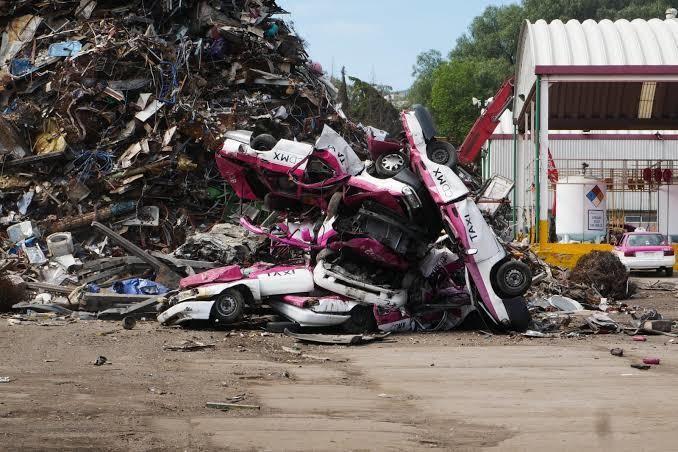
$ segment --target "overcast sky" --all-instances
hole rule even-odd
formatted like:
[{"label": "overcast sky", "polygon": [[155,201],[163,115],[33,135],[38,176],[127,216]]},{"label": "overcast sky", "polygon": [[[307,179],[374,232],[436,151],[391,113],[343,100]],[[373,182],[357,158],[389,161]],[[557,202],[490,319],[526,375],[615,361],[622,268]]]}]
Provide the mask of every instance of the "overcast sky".
[{"label": "overcast sky", "polygon": [[373,74],[376,82],[389,85],[398,90],[407,89],[412,83],[411,71],[418,53],[435,47],[446,56],[462,33],[466,31],[473,18],[481,13],[489,5],[516,3],[514,0],[348,0],[278,0],[278,4],[292,14],[286,17],[293,21],[298,32],[308,43],[308,50],[312,59],[321,63],[329,74],[334,66],[334,75],[339,73],[342,65],[346,66],[348,74],[371,82]]}]

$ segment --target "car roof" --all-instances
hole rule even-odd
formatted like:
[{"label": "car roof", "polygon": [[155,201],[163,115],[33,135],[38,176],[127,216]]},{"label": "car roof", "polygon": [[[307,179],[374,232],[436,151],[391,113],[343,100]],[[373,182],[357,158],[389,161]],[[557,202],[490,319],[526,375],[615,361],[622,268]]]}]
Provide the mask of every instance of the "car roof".
[{"label": "car roof", "polygon": [[625,234],[627,235],[664,235],[659,232],[643,231],[633,231],[635,232],[629,232]]}]

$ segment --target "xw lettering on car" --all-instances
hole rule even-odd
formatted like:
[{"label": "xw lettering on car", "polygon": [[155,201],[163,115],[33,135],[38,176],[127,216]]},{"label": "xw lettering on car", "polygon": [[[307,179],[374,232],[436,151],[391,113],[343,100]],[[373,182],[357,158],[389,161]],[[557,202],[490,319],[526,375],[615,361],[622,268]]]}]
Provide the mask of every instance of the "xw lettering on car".
[{"label": "xw lettering on car", "polygon": [[274,155],[273,160],[276,160],[281,162],[292,163],[296,163],[297,159],[293,156],[289,154],[285,154],[280,152],[275,152],[274,150]]}]

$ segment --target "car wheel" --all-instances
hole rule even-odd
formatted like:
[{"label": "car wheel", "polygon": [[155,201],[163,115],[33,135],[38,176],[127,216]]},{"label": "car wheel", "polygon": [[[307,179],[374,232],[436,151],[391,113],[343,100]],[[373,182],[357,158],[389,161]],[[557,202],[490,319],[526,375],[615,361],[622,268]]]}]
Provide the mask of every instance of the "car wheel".
[{"label": "car wheel", "polygon": [[250,143],[250,147],[258,151],[267,151],[272,149],[276,144],[278,140],[270,134],[260,134],[253,138]]},{"label": "car wheel", "polygon": [[673,267],[669,267],[665,269],[665,275],[668,277],[672,277],[673,275],[674,270]]},{"label": "car wheel", "polygon": [[428,159],[435,163],[453,168],[457,165],[457,157],[455,148],[452,144],[445,142],[435,140],[437,141],[431,141],[427,146],[427,155]]},{"label": "car wheel", "polygon": [[220,294],[215,300],[213,307],[213,320],[215,324],[230,324],[239,321],[243,315],[245,307],[245,299],[242,293],[238,289],[230,288]]},{"label": "car wheel", "polygon": [[372,306],[356,306],[351,310],[349,319],[341,325],[344,331],[349,334],[360,334],[374,331],[376,328],[376,322]]},{"label": "car wheel", "polygon": [[408,163],[406,156],[399,152],[394,153],[386,153],[381,155],[377,158],[375,163],[376,167],[376,171],[379,176],[386,178],[392,177],[396,175],[406,167]]},{"label": "car wheel", "polygon": [[523,332],[527,330],[531,321],[531,316],[524,298],[520,297],[508,299],[503,301],[505,307],[510,321],[510,329],[517,332]]},{"label": "car wheel", "polygon": [[531,286],[532,278],[532,273],[528,266],[523,262],[514,260],[508,260],[500,265],[496,272],[495,282],[496,288],[502,298],[511,298],[524,295]]}]

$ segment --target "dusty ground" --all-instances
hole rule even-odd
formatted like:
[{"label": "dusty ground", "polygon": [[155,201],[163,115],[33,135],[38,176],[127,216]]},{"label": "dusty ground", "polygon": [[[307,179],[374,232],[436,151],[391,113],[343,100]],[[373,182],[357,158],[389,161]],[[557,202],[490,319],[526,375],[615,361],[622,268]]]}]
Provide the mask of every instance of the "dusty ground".
[{"label": "dusty ground", "polygon": [[[678,399],[673,397],[678,369],[678,344],[661,335],[640,344],[623,335],[560,339],[534,339],[463,332],[395,336],[392,342],[349,348],[297,345],[289,338],[255,332],[191,331],[162,328],[154,322],[142,322],[133,330],[122,330],[118,322],[83,321],[59,326],[29,324],[11,325],[0,319],[0,376],[11,377],[10,383],[0,383],[0,450],[76,449],[105,450],[527,450],[672,450],[678,438]],[[658,308],[666,317],[678,318],[678,298],[670,292],[648,292],[628,303]],[[262,406],[260,410],[243,409],[226,412],[204,407],[207,401],[224,401],[243,394],[242,403]],[[166,351],[162,345],[179,343],[188,338],[216,345],[213,349],[191,352]],[[646,356],[662,357],[662,364],[644,372],[629,366]],[[282,350],[282,346],[297,347],[314,357],[300,357]],[[626,355],[620,359],[609,354],[610,347],[623,347]],[[111,363],[97,367],[91,363],[101,354]]]}]

